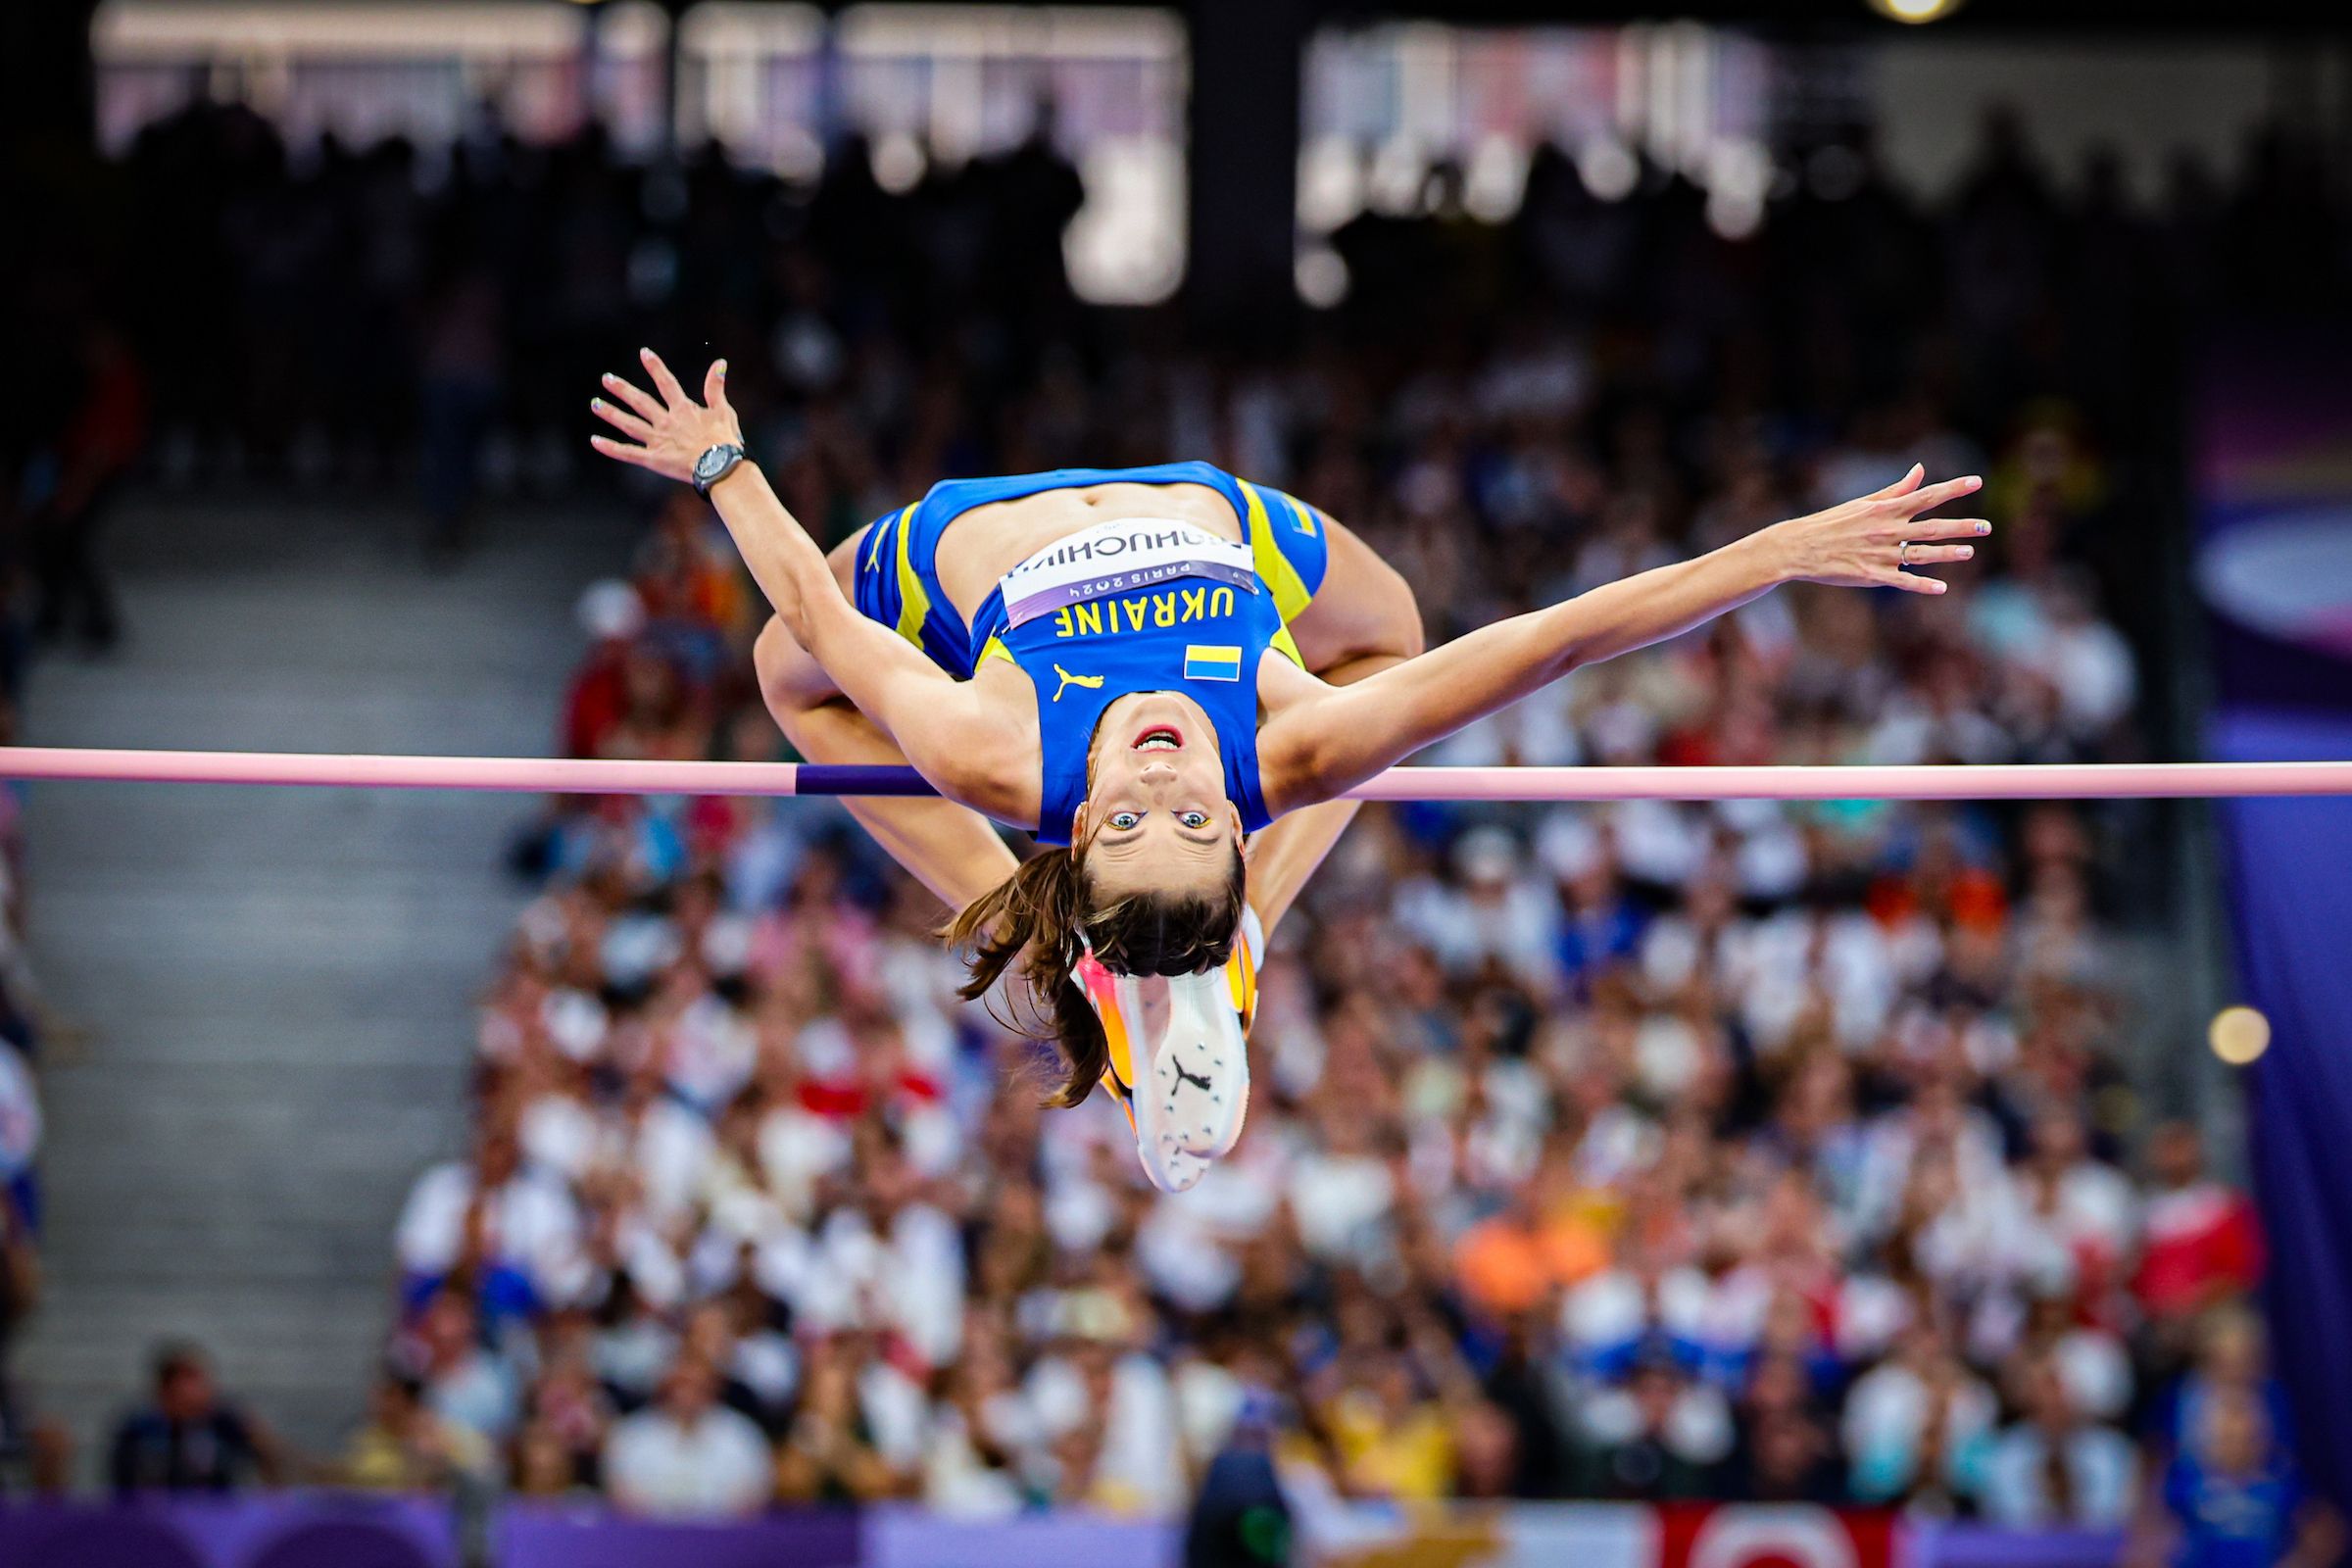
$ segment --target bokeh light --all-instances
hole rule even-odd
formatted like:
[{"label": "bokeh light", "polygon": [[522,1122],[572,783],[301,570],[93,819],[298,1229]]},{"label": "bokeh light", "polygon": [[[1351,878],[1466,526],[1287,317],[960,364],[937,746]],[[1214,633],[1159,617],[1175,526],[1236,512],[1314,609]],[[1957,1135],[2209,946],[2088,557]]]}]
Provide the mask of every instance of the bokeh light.
[{"label": "bokeh light", "polygon": [[2209,1042],[2215,1054],[2230,1066],[2243,1066],[2252,1063],[2266,1052],[2271,1042],[2271,1025],[2264,1014],[2252,1006],[2239,1004],[2226,1007],[2215,1016],[2209,1028]]},{"label": "bokeh light", "polygon": [[1943,19],[1959,9],[1960,0],[1871,0],[1872,9],[1890,20],[1908,24],[1924,24]]}]

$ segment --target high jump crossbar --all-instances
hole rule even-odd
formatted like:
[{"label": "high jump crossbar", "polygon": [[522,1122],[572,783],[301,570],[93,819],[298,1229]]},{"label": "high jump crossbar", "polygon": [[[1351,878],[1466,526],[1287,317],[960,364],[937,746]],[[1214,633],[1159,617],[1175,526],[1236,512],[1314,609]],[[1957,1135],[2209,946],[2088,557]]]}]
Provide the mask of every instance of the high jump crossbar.
[{"label": "high jump crossbar", "polygon": [[[1353,800],[1398,802],[1596,802],[1638,800],[2012,800],[2352,796],[2352,760],[2308,761],[1802,766],[1410,766],[1392,769],[1348,792]],[[874,798],[934,796],[937,792],[909,766],[105,749],[0,747],[0,779],[526,792],[570,794]]]}]

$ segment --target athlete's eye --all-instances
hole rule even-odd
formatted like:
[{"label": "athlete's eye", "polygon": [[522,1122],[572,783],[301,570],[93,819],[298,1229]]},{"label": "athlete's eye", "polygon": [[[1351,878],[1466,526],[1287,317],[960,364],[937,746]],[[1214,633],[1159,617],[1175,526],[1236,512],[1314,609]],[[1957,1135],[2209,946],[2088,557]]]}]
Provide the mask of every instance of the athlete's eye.
[{"label": "athlete's eye", "polygon": [[1108,817],[1106,825],[1111,828],[1123,831],[1137,827],[1142,819],[1141,813],[1131,810],[1115,811]]},{"label": "athlete's eye", "polygon": [[1208,826],[1209,816],[1203,811],[1195,809],[1182,812],[1179,819],[1183,826],[1197,830]]}]

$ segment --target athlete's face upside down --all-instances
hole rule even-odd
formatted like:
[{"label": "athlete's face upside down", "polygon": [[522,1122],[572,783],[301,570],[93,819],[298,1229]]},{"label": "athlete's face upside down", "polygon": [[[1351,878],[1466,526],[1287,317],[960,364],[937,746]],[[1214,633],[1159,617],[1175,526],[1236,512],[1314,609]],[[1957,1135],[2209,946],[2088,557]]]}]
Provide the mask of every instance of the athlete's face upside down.
[{"label": "athlete's face upside down", "polygon": [[957,914],[945,936],[969,956],[965,998],[983,998],[1016,962],[1022,989],[1047,1020],[1070,1070],[1050,1102],[1070,1105],[1084,1101],[1102,1077],[1108,1059],[1106,1033],[1073,971],[1088,953],[1115,975],[1153,976],[1206,974],[1224,967],[1241,936],[1247,901],[1242,815],[1226,795],[1221,758],[1213,727],[1197,704],[1165,693],[1127,696],[1111,704],[1098,727],[1090,760],[1089,794],[1072,821],[1070,848],[1044,850]]},{"label": "athlete's face upside down", "polygon": [[1168,693],[1141,693],[1113,702],[1099,724],[1090,758],[1089,791],[1071,834],[1073,843],[1083,845],[1088,881],[1103,901],[1148,894],[1210,894],[1230,881],[1243,842],[1242,815],[1227,796],[1217,736],[1205,713],[1188,698]]}]

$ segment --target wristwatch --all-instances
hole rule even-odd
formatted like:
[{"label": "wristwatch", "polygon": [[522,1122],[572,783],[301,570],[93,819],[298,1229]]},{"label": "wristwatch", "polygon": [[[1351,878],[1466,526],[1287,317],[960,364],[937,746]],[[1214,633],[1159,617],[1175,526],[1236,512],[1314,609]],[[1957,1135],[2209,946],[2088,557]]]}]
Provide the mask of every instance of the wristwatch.
[{"label": "wristwatch", "polygon": [[696,463],[692,474],[692,481],[698,492],[707,497],[712,487],[748,459],[744,447],[730,443],[714,445],[702,454]]}]

